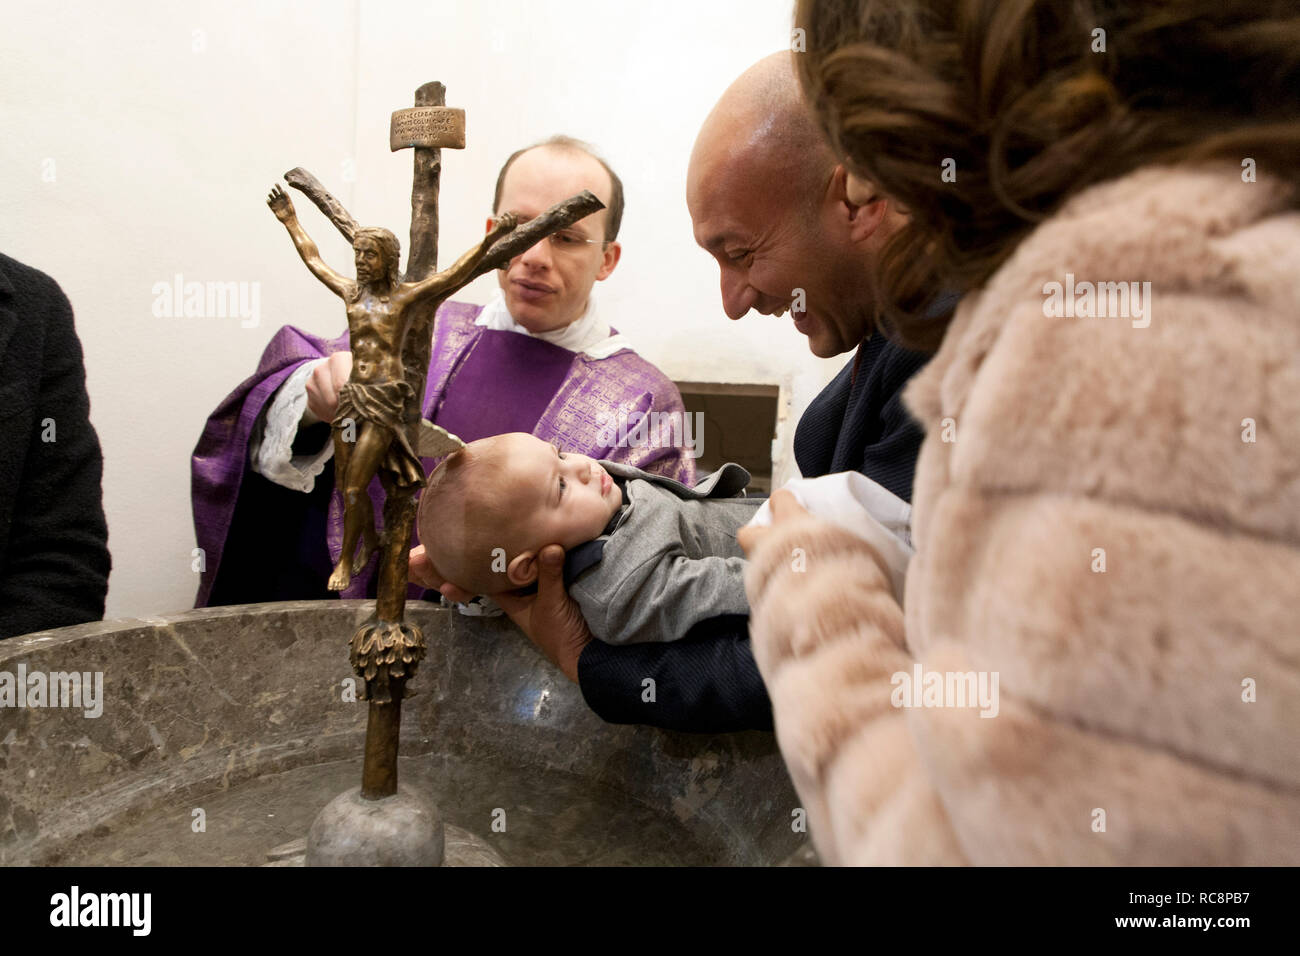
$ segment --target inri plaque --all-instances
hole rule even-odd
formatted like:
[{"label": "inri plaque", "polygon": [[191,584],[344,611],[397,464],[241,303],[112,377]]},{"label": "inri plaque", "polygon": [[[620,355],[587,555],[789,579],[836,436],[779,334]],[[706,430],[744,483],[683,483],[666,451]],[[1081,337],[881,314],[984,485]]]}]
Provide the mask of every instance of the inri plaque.
[{"label": "inri plaque", "polygon": [[413,107],[392,112],[390,129],[390,151],[411,147],[438,148],[465,148],[465,113],[463,109],[446,107]]}]

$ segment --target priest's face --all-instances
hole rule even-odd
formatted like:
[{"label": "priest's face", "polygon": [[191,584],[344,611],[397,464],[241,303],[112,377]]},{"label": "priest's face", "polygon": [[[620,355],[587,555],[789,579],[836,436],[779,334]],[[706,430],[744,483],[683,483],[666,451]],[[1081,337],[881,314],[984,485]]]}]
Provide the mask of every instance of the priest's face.
[{"label": "priest's face", "polygon": [[[533,334],[564,328],[584,315],[593,284],[610,276],[622,253],[617,242],[604,242],[607,210],[601,210],[564,229],[558,241],[543,240],[512,260],[497,275],[511,316]],[[587,154],[570,149],[542,146],[521,154],[507,170],[496,215],[515,212],[521,224],[537,216],[555,204],[587,189],[609,206],[612,188],[609,176],[599,162]]]},{"label": "priest's face", "polygon": [[697,243],[714,257],[720,269],[722,305],[729,318],[737,321],[751,310],[779,317],[789,314],[795,329],[807,337],[810,350],[819,357],[829,357],[852,350],[871,332],[874,297],[868,278],[863,245],[853,227],[854,209],[843,200],[843,172],[827,168],[824,173],[803,169],[795,157],[772,156],[772,150],[703,139],[697,145],[688,173],[687,200]]}]

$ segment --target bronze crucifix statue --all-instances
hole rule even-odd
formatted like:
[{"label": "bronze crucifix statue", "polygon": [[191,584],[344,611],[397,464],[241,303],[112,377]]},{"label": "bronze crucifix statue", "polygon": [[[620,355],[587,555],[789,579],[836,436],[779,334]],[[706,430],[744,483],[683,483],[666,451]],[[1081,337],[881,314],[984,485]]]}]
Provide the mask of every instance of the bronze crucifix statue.
[{"label": "bronze crucifix statue", "polygon": [[[410,251],[405,275],[399,276],[399,242],[394,234],[383,228],[363,228],[312,175],[299,167],[285,174],[286,181],[309,197],[353,246],[356,270],[355,281],[328,267],[299,222],[290,198],[278,184],[272,188],[267,204],[285,226],[308,269],[345,303],[354,362],[349,381],[340,391],[338,409],[332,424],[336,461],[336,486],[343,491],[345,506],[343,550],[328,582],[332,590],[344,590],[377,549],[379,555],[376,618],[361,627],[351,639],[351,662],[365,683],[364,698],[370,702],[361,796],[376,801],[397,791],[397,755],[401,702],[426,648],[421,631],[404,621],[410,543],[415,515],[415,494],[425,481],[420,456],[436,457],[460,447],[460,440],[420,420],[436,308],[476,277],[501,266],[547,236],[604,207],[589,191],[569,198],[521,227],[509,213],[500,217],[485,238],[444,271],[436,272],[441,147],[464,147],[464,112],[444,107],[445,88],[430,82],[416,92],[416,108],[394,112],[389,139],[392,150],[415,147]],[[383,534],[377,535],[368,486],[377,475],[384,489]]]},{"label": "bronze crucifix statue", "polygon": [[336,416],[332,422],[337,486],[342,490],[345,502],[345,524],[341,556],[328,582],[329,590],[343,591],[368,562],[377,545],[373,512],[367,488],[378,473],[388,496],[398,487],[420,487],[423,483],[423,467],[405,426],[406,407],[417,397],[405,376],[401,352],[415,313],[413,306],[430,299],[434,309],[465,284],[496,240],[516,227],[516,218],[508,213],[500,217],[484,239],[446,270],[416,282],[403,282],[399,277],[399,241],[388,229],[370,227],[357,230],[353,240],[357,279],[350,280],[323,263],[316,246],[299,223],[289,196],[276,184],[268,197],[268,204],[287,229],[307,268],[346,304],[353,362],[350,380],[339,392]]}]

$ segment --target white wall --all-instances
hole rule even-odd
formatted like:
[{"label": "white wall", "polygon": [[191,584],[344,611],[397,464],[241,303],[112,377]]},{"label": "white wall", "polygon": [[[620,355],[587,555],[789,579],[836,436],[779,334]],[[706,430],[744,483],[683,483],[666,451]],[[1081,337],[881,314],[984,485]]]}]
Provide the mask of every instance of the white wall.
[{"label": "white wall", "polygon": [[[789,391],[791,423],[844,360],[818,361],[787,319],[757,316],[730,323],[721,310],[715,265],[693,242],[684,199],[685,168],[697,127],[725,86],[751,62],[788,42],[791,0],[675,0],[650,4],[596,0],[461,2],[359,2],[355,0],[103,3],[84,1],[6,9],[0,38],[0,250],[56,277],[73,303],[86,358],[93,419],[105,452],[104,495],[114,564],[107,615],[142,616],[190,607],[197,581],[192,569],[188,458],[208,413],[253,368],[268,338],[283,323],[336,335],[345,326],[341,307],[305,270],[263,200],[269,187],[294,165],[309,168],[365,224],[386,225],[407,242],[412,154],[387,150],[389,113],[412,104],[413,90],[431,79],[446,83],[448,104],[467,109],[467,149],[443,152],[440,258],[446,263],[481,236],[499,164],[516,148],[559,131],[595,142],[624,180],[627,197],[620,268],[601,288],[604,310],[645,356],[675,379],[775,383]],[[260,323],[247,329],[239,318],[156,317],[153,286],[180,274],[191,280],[260,283]],[[303,220],[330,263],[350,270],[349,248],[308,202],[298,201]],[[457,298],[485,302],[495,280],[484,276]]]}]

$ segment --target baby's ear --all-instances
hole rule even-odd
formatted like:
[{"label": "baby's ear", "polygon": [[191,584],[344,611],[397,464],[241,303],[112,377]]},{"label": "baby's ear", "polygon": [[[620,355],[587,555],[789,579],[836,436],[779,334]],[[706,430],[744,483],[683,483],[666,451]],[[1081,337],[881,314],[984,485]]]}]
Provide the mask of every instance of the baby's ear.
[{"label": "baby's ear", "polygon": [[536,552],[526,551],[521,553],[511,560],[507,569],[507,577],[515,588],[524,587],[535,582],[538,576],[538,564]]}]

